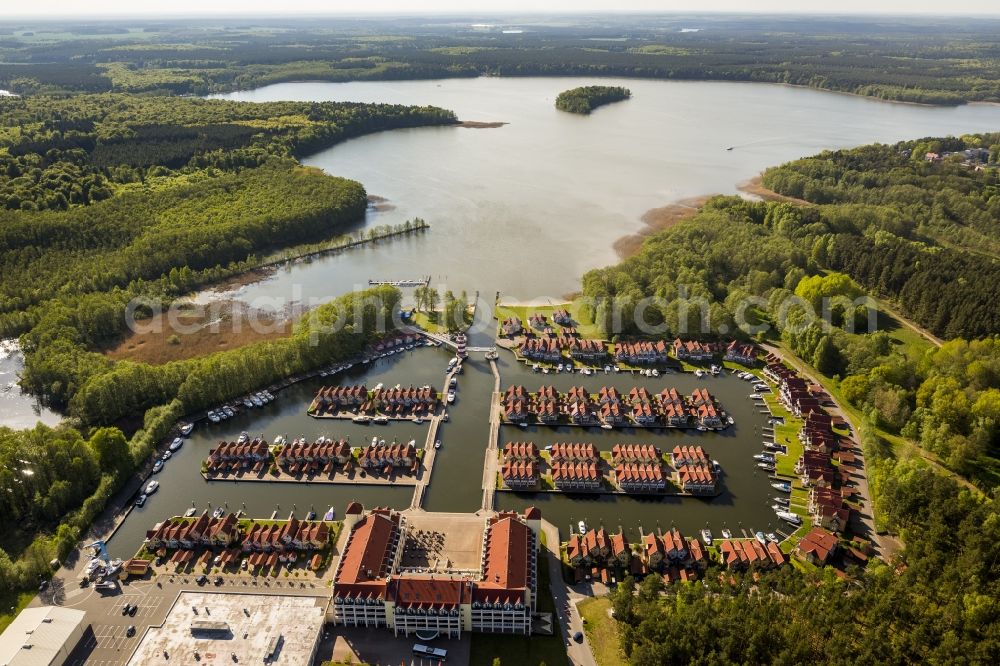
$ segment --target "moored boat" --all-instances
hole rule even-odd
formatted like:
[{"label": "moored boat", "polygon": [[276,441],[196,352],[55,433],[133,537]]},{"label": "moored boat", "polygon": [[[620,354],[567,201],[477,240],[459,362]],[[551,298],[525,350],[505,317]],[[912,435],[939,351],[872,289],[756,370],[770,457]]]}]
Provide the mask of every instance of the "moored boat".
[{"label": "moored boat", "polygon": [[709,528],[705,528],[700,531],[700,535],[702,539],[706,546],[711,546],[713,543],[713,536],[711,531]]}]

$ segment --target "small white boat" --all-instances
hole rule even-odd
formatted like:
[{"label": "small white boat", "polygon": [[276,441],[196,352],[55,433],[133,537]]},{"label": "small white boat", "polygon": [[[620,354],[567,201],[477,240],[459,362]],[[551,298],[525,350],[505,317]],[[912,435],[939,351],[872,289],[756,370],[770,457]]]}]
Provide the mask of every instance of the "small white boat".
[{"label": "small white boat", "polygon": [[213,411],[208,411],[207,414],[208,419],[213,423],[218,423],[220,420],[217,414]]},{"label": "small white boat", "polygon": [[152,468],[152,473],[157,473],[162,470],[162,469],[164,465],[164,461],[162,460],[157,460],[154,464]]},{"label": "small white boat", "polygon": [[696,369],[694,373],[696,377],[701,378],[705,376],[705,374],[704,370],[700,369]]},{"label": "small white boat", "polygon": [[369,446],[370,448],[374,448],[378,443],[378,437],[374,436],[371,441],[371,442]]},{"label": "small white boat", "polygon": [[732,534],[731,530],[725,528],[721,530],[722,537],[725,539],[730,539],[732,538]]},{"label": "small white boat", "polygon": [[180,426],[180,432],[185,436],[189,435],[193,431],[194,425],[193,423],[188,423]]},{"label": "small white boat", "polygon": [[542,373],[545,374],[549,374],[549,369],[550,368],[546,367],[542,369]]},{"label": "small white boat", "polygon": [[231,407],[227,406],[226,405],[223,409],[223,410],[228,418],[232,418],[237,413]]},{"label": "small white boat", "polygon": [[582,520],[578,522],[578,530],[580,535],[581,535],[585,534],[587,530],[585,522]]},{"label": "small white boat", "polygon": [[160,459],[161,462],[169,460],[172,456],[173,452],[168,449],[168,450],[163,453]]},{"label": "small white boat", "polygon": [[715,474],[718,475],[721,473],[721,466],[718,460],[713,459],[712,462],[712,467]]},{"label": "small white boat", "polygon": [[605,430],[609,430],[613,429],[613,425],[608,423],[602,423],[600,427]]},{"label": "small white boat", "polygon": [[791,493],[791,485],[786,482],[776,482],[771,484],[773,488],[782,492],[787,493]]},{"label": "small white boat", "polygon": [[733,417],[732,416],[728,416],[727,421],[729,425],[734,425],[735,423],[735,421]]},{"label": "small white boat", "polygon": [[456,394],[454,390],[450,390],[447,395],[446,399],[448,404],[454,403],[456,396]]},{"label": "small white boat", "polygon": [[763,532],[759,531],[758,530],[755,534],[755,536],[756,540],[763,545],[766,544],[766,538]]},{"label": "small white boat", "polygon": [[703,425],[698,425],[697,428],[698,431],[707,431],[707,427]]},{"label": "small white boat", "polygon": [[216,508],[212,515],[214,519],[218,519],[222,517],[226,512],[226,510],[221,506]]},{"label": "small white boat", "polygon": [[360,415],[353,417],[352,422],[360,424],[369,424],[372,420],[370,416],[363,415]]},{"label": "small white boat", "polygon": [[323,520],[326,521],[330,521],[334,520],[335,513],[335,509],[331,506],[328,510],[324,515]]},{"label": "small white boat", "polygon": [[148,498],[147,494],[142,494],[135,500],[135,507],[142,507],[146,502]]},{"label": "small white boat", "polygon": [[173,440],[169,446],[169,450],[174,451],[178,450],[183,444],[183,438],[178,437]]},{"label": "small white boat", "polygon": [[772,532],[770,532],[765,535],[768,541],[775,543],[779,543],[779,540],[776,534]]},{"label": "small white boat", "polygon": [[372,423],[382,425],[389,424],[389,418],[383,414],[372,419]]},{"label": "small white boat", "polygon": [[540,368],[539,364],[536,363],[532,365],[532,368],[533,372],[539,372]]},{"label": "small white boat", "polygon": [[159,482],[155,480],[151,480],[147,485],[144,490],[145,495],[150,495],[156,492],[159,486]]},{"label": "small white boat", "polygon": [[775,465],[771,462],[758,462],[757,465],[760,468],[766,471],[774,471]]},{"label": "small white boat", "polygon": [[418,416],[419,417],[415,417],[412,419],[413,423],[418,424],[422,424],[424,420],[423,418]]},{"label": "small white boat", "polygon": [[659,371],[656,369],[652,369],[651,372],[652,376],[655,377],[659,377],[660,375]]},{"label": "small white boat", "polygon": [[245,444],[248,440],[249,442],[249,436],[247,432],[243,431],[240,435],[237,441],[238,444]]},{"label": "small white boat", "polygon": [[758,461],[769,462],[775,461],[773,455],[764,453],[759,454],[754,454],[753,458]]},{"label": "small white boat", "polygon": [[254,407],[259,407],[263,406],[263,401],[256,395],[252,395],[249,399],[251,403]]},{"label": "small white boat", "polygon": [[712,376],[717,376],[722,373],[721,372],[721,367],[716,365],[712,365],[710,369]]},{"label": "small white boat", "polygon": [[449,386],[453,387],[457,386],[458,381],[457,377],[453,376],[449,382]]},{"label": "small white boat", "polygon": [[701,537],[706,546],[711,546],[713,542],[713,536],[709,528],[705,528],[700,531]]},{"label": "small white boat", "polygon": [[197,509],[193,506],[186,510],[186,511],[184,515],[186,517],[192,517],[197,514]]},{"label": "small white boat", "polygon": [[620,368],[618,365],[614,365],[616,366],[613,366],[613,371],[616,373],[620,372],[621,369]]},{"label": "small white boat", "polygon": [[441,447],[441,440],[439,439],[435,441],[434,449],[440,449]]},{"label": "small white boat", "polygon": [[607,374],[611,372],[611,366],[605,364],[604,369],[605,374]]},{"label": "small white boat", "polygon": [[802,521],[801,517],[796,514],[784,510],[782,511],[776,511],[776,515],[781,519],[794,525],[800,525]]},{"label": "small white boat", "polygon": [[560,363],[556,366],[556,372],[562,372],[564,368],[564,364]]},{"label": "small white boat", "polygon": [[273,441],[273,445],[278,446],[283,446],[286,440],[284,436],[280,435],[277,435]]},{"label": "small white boat", "polygon": [[527,423],[522,421],[523,422],[519,422],[518,425],[520,428],[525,429],[529,426],[528,425]]},{"label": "small white boat", "polygon": [[247,409],[250,409],[254,407],[254,405],[250,399],[245,397],[242,401],[243,406]]}]

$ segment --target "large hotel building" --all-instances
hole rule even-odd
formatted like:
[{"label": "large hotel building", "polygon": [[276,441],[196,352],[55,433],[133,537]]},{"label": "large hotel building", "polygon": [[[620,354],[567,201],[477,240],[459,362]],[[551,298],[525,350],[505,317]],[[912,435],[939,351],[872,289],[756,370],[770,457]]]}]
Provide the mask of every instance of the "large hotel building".
[{"label": "large hotel building", "polygon": [[503,513],[484,519],[479,569],[428,572],[424,569],[408,569],[402,566],[408,528],[406,516],[389,509],[375,509],[366,512],[359,503],[351,503],[346,510],[344,529],[349,530],[348,540],[336,572],[328,618],[338,625],[391,628],[396,635],[431,634],[435,632],[448,637],[459,637],[463,631],[530,634],[532,614],[535,607],[537,535],[541,516],[539,509],[530,508],[522,515],[513,512]]}]

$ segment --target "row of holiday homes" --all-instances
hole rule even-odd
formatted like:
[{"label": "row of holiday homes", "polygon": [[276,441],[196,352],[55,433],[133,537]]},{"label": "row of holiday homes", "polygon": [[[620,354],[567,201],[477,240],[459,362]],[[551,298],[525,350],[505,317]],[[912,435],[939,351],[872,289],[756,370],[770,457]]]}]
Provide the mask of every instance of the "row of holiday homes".
[{"label": "row of holiday homes", "polygon": [[[808,509],[816,526],[835,532],[843,532],[850,518],[850,509],[846,501],[855,493],[849,484],[854,454],[848,451],[839,451],[840,437],[833,432],[834,419],[822,407],[819,395],[823,390],[809,384],[794,371],[783,365],[778,357],[769,354],[763,373],[769,379],[777,384],[779,401],[791,412],[803,420],[798,436],[804,447],[803,453],[796,462],[795,471],[804,487],[809,490]],[[832,464],[835,457],[841,460],[840,467]]]},{"label": "row of holiday homes", "polygon": [[564,352],[569,358],[586,363],[602,363],[612,357],[616,362],[632,365],[661,365],[669,363],[673,359],[680,361],[705,362],[713,360],[721,355],[723,359],[749,366],[756,365],[758,352],[753,344],[737,341],[718,343],[676,339],[672,344],[665,341],[641,341],[610,343],[600,340],[581,338],[565,329],[559,334],[543,334],[538,337],[524,337],[518,344],[517,351],[520,356],[531,361],[557,363],[565,359]]},{"label": "row of holiday homes", "polygon": [[319,389],[309,409],[310,413],[328,413],[340,411],[363,412],[371,413],[380,412],[388,414],[407,413],[419,414],[433,412],[440,403],[440,393],[431,386],[378,388],[370,391],[363,384],[354,386],[327,386]]},{"label": "row of holiday homes", "polygon": [[286,521],[264,522],[250,521],[248,525],[242,527],[236,515],[231,513],[221,518],[210,516],[207,511],[197,518],[172,518],[157,525],[146,534],[145,546],[150,551],[182,549],[189,550],[205,547],[215,549],[237,546],[244,552],[262,552],[307,551],[323,549],[329,544],[331,533],[329,524],[322,521],[304,521],[297,519],[292,513]]},{"label": "row of holiday homes", "polygon": [[[292,474],[324,472],[329,473],[338,469],[349,472],[354,468],[355,452],[346,439],[335,440],[321,437],[316,441],[296,440],[271,448],[264,440],[256,439],[245,443],[225,442],[210,450],[205,465],[206,472],[213,475],[250,470],[258,473],[269,468],[272,462],[284,473]],[[416,448],[413,444],[394,444],[368,446],[356,453],[357,464],[364,469],[389,471],[393,468],[408,468],[414,471],[419,464]]]},{"label": "row of holiday homes", "polygon": [[559,392],[552,386],[543,386],[535,393],[530,393],[521,385],[513,385],[506,390],[503,399],[504,417],[510,423],[524,423],[533,418],[544,425],[565,422],[583,426],[601,424],[620,425],[628,423],[645,426],[689,427],[694,424],[707,428],[719,428],[725,425],[721,411],[712,395],[704,388],[697,389],[688,397],[682,397],[675,388],[666,388],[654,396],[644,387],[636,387],[623,396],[615,387],[602,387],[597,394],[591,394],[582,386],[574,387],[564,394]]},{"label": "row of holiday homes", "polygon": [[[665,492],[673,478],[682,491],[689,494],[704,495],[716,494],[718,487],[716,469],[700,446],[675,446],[671,457],[676,468],[676,477],[664,469],[663,458],[659,450],[651,445],[616,444],[612,450],[611,472],[615,486],[623,492],[632,494]],[[604,488],[606,475],[600,453],[593,444],[557,443],[548,448],[548,468],[553,486],[560,491],[598,491]],[[536,490],[540,485],[543,469],[541,453],[533,442],[508,442],[503,449],[503,462],[500,473],[504,484],[508,489],[525,491]]]}]

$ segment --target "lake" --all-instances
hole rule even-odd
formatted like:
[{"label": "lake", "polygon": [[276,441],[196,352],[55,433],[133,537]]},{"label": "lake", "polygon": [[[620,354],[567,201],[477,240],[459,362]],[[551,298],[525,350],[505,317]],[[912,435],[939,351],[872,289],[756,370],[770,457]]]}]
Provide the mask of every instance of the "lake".
[{"label": "lake", "polygon": [[[581,78],[485,78],[430,81],[280,84],[219,97],[248,101],[347,101],[434,105],[454,110],[461,120],[509,122],[495,130],[444,127],[398,130],[357,138],[303,159],[304,163],[362,182],[369,193],[387,198],[393,210],[369,214],[368,224],[393,224],[421,216],[433,226],[429,233],[312,261],[240,290],[241,298],[274,301],[326,299],[376,279],[410,278],[430,274],[440,289],[480,291],[522,299],[557,297],[579,290],[579,278],[589,269],[615,262],[614,240],[642,229],[645,211],[699,195],[737,192],[738,185],[770,166],[828,149],[930,136],[1000,129],[1000,106],[979,105],[945,108],[887,103],[865,98],[776,85]],[[633,91],[632,99],[603,107],[586,117],[557,111],[553,102],[559,91],[585,84],[625,85]]]}]

